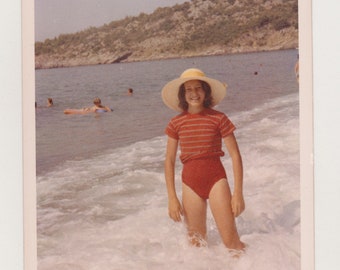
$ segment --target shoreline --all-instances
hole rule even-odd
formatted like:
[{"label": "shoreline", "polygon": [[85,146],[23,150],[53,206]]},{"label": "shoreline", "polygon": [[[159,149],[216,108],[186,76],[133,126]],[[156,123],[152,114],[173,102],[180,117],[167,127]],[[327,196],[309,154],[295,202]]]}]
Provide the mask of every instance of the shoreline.
[{"label": "shoreline", "polygon": [[61,68],[84,67],[88,66],[105,65],[109,65],[127,63],[150,62],[166,60],[179,59],[188,59],[198,57],[222,56],[238,55],[243,54],[247,54],[260,53],[280,51],[295,50],[299,49],[295,46],[284,48],[278,48],[258,50],[240,50],[232,52],[220,52],[208,54],[196,54],[198,55],[193,54],[182,56],[176,56],[160,57],[162,56],[156,57],[135,59],[133,58],[129,60],[128,59],[123,61],[110,63],[103,63],[99,62],[97,63],[77,64],[71,65],[73,64],[67,65],[57,65],[59,64],[49,66],[41,67],[37,67],[37,62],[35,59],[35,70],[59,69]]}]

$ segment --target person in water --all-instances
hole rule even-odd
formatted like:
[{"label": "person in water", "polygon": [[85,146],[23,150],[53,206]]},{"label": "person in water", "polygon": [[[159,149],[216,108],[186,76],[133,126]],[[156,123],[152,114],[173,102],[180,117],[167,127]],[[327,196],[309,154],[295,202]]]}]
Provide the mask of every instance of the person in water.
[{"label": "person in water", "polygon": [[[196,246],[205,246],[207,234],[206,218],[207,214],[207,199],[209,204],[219,232],[224,244],[228,249],[242,252],[246,245],[241,241],[236,227],[235,218],[241,214],[245,208],[243,193],[243,172],[242,159],[234,133],[235,126],[224,113],[211,109],[216,105],[226,96],[226,84],[214,79],[208,78],[200,69],[188,69],[183,72],[179,78],[171,81],[162,88],[162,100],[170,108],[181,113],[171,119],[166,128],[165,132],[168,136],[164,169],[168,198],[168,213],[171,219],[177,222],[181,221],[183,216],[186,224],[190,243]],[[225,170],[221,162],[221,156],[225,155],[222,150],[222,138],[232,160],[234,180],[234,189],[232,195]],[[175,187],[175,162],[179,144],[181,149],[180,159],[183,164],[182,175],[182,205],[178,198]]]},{"label": "person in water", "polygon": [[295,74],[297,82],[299,83],[299,61],[298,59],[294,67]]},{"label": "person in water", "polygon": [[47,107],[52,107],[54,105],[53,102],[52,98],[47,98]]},{"label": "person in water", "polygon": [[87,108],[84,109],[85,111],[90,112],[106,112],[113,111],[110,108],[101,104],[101,99],[98,97],[96,97],[93,101],[94,106]]},{"label": "person in water", "polygon": [[113,111],[112,109],[108,107],[101,104],[101,99],[98,97],[96,97],[93,101],[94,106],[88,107],[86,107],[82,109],[68,109],[64,110],[64,114],[81,114],[94,113],[98,113],[109,112]]},{"label": "person in water", "polygon": [[133,89],[131,88],[129,88],[127,92],[128,97],[129,96],[132,96],[133,94]]}]

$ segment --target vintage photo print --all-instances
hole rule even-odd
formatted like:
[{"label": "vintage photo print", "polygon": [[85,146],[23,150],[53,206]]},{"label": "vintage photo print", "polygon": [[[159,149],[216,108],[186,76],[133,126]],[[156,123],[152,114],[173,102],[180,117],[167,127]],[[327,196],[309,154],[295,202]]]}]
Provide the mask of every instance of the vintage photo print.
[{"label": "vintage photo print", "polygon": [[[185,1],[152,1],[145,3],[134,1],[76,1],[70,2],[31,0],[23,4],[23,54],[23,113],[24,144],[23,148],[24,188],[24,259],[27,269],[136,269],[247,269],[311,269],[314,265],[314,249],[313,167],[312,52],[311,3],[306,1],[236,1],[201,0]],[[207,200],[206,235],[203,246],[193,247],[187,237],[187,221],[175,222],[168,216],[168,198],[164,169],[167,145],[166,126],[177,114],[162,97],[162,89],[168,82],[178,79],[183,71],[191,68],[202,70],[209,79],[217,79],[226,89],[226,95],[213,109],[227,115],[235,127],[234,133],[243,160],[243,195],[246,208],[235,220],[239,236],[245,247],[241,253],[230,253],[224,244],[209,200]],[[222,162],[232,194],[235,187],[235,170],[228,145],[222,145]],[[181,148],[174,167],[177,196],[182,201],[182,162],[180,154],[186,151]]]}]

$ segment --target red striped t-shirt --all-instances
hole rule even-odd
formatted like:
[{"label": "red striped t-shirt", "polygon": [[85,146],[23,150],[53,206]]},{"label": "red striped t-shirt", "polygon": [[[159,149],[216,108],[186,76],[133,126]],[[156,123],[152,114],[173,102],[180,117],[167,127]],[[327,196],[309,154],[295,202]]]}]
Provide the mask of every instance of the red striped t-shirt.
[{"label": "red striped t-shirt", "polygon": [[172,118],[165,130],[165,133],[170,137],[179,141],[181,151],[180,158],[183,163],[191,159],[206,157],[223,156],[224,152],[222,150],[222,141],[221,139],[231,134],[235,129],[234,125],[224,113],[211,109],[206,109],[198,114],[191,114],[187,112],[184,112]]}]

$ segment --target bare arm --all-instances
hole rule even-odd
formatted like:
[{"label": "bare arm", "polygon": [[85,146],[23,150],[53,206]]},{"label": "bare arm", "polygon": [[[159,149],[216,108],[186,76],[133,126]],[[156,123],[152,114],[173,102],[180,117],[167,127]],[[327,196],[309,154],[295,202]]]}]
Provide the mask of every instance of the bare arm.
[{"label": "bare arm", "polygon": [[168,196],[168,209],[170,218],[176,221],[181,221],[181,216],[183,213],[182,207],[179,201],[176,193],[175,182],[175,164],[176,156],[178,145],[178,141],[169,137],[168,138],[165,162],[164,166],[165,170],[165,177]]},{"label": "bare arm", "polygon": [[95,106],[91,106],[93,107],[84,107],[82,110],[85,112],[95,112],[97,107]]},{"label": "bare arm", "polygon": [[245,205],[243,195],[243,169],[242,160],[236,139],[233,133],[223,139],[226,146],[230,156],[232,160],[232,164],[234,177],[234,189],[231,202],[234,215],[236,217],[241,214],[244,210],[245,209]]}]

